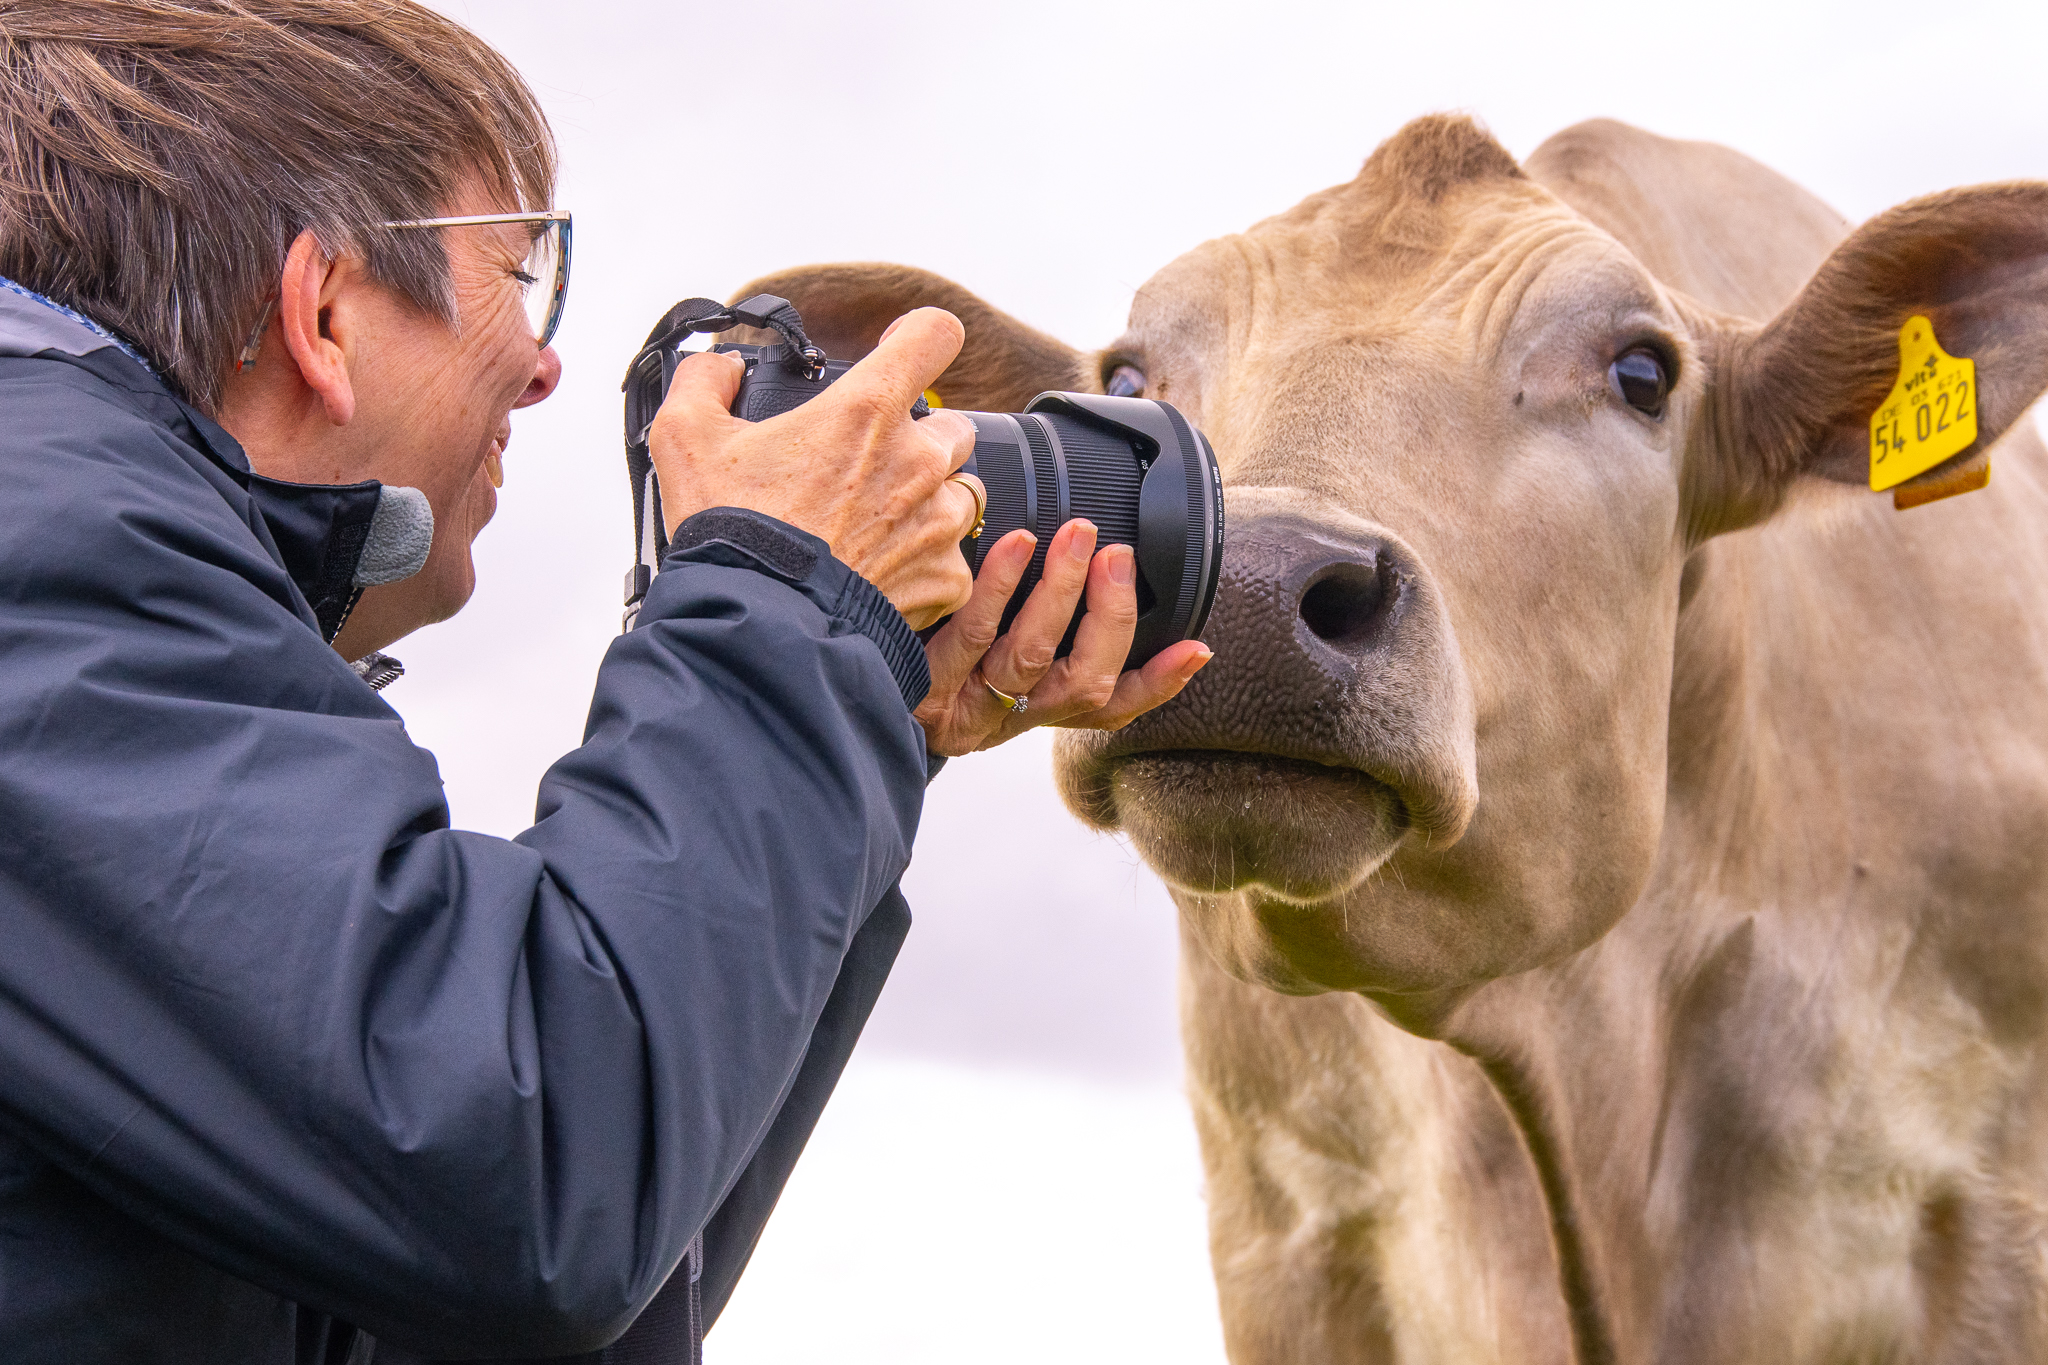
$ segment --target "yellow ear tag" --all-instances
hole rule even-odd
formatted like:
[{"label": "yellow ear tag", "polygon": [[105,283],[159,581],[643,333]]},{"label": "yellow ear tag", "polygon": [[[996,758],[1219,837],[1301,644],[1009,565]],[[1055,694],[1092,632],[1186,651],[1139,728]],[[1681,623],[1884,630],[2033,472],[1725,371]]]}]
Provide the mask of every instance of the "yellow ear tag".
[{"label": "yellow ear tag", "polygon": [[1923,473],[1968,448],[1978,437],[1977,390],[1973,360],[1949,356],[1938,344],[1929,318],[1911,316],[1899,333],[1900,376],[1891,393],[1870,419],[1871,490],[1883,491]]},{"label": "yellow ear tag", "polygon": [[922,396],[930,408],[936,409],[945,407],[938,394],[933,389],[925,389]]}]

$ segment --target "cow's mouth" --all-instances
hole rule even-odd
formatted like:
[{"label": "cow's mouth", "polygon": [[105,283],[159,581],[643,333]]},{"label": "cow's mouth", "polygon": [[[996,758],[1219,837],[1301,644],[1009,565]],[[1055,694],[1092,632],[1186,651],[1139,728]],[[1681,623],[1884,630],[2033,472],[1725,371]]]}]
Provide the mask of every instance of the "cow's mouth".
[{"label": "cow's mouth", "polygon": [[1469,686],[1440,595],[1425,564],[1392,533],[1285,489],[1235,489],[1232,533],[1208,633],[1217,655],[1176,699],[1113,732],[1068,731],[1058,742],[1058,779],[1069,809],[1098,828],[1126,830],[1147,861],[1175,887],[1204,897],[1242,891],[1251,901],[1301,905],[1346,900],[1399,851],[1406,865],[1411,843],[1433,854],[1458,842],[1476,810],[1475,728]]},{"label": "cow's mouth", "polygon": [[1175,886],[1205,894],[1227,892],[1257,884],[1288,900],[1311,903],[1330,899],[1356,886],[1386,861],[1411,827],[1406,803],[1392,787],[1359,769],[1264,753],[1192,748],[1139,751],[1110,760],[1106,773],[1119,820],[1150,864]]}]

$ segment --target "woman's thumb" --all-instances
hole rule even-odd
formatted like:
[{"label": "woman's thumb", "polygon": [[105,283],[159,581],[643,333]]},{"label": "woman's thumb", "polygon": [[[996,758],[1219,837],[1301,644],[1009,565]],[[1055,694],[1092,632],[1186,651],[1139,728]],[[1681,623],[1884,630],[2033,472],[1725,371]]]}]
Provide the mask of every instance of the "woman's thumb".
[{"label": "woman's thumb", "polygon": [[659,414],[663,425],[671,428],[687,443],[691,435],[727,420],[745,372],[744,360],[736,353],[701,352],[685,357],[676,370]]}]

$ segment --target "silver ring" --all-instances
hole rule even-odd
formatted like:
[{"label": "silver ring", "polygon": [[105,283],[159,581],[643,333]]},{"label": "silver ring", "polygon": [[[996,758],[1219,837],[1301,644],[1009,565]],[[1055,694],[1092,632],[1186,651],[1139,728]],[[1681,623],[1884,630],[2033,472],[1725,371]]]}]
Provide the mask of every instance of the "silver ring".
[{"label": "silver ring", "polygon": [[1013,713],[1022,713],[1028,709],[1028,695],[1011,695],[997,688],[983,676],[981,680],[984,686]]}]

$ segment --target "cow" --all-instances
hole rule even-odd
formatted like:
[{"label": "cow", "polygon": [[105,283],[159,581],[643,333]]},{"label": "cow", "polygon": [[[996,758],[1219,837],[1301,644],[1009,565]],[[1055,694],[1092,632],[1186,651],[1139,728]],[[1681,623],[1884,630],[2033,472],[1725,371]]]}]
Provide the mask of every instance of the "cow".
[{"label": "cow", "polygon": [[[1229,534],[1205,669],[1178,700],[1115,733],[1062,737],[1056,780],[1084,821],[1126,834],[1173,891],[1182,930],[1182,1022],[1226,1342],[1235,1363],[1939,1362],[2048,1360],[2048,460],[2027,411],[2048,384],[2048,185],[2015,182],[1929,196],[1850,227],[1807,192],[1735,152],[1599,121],[1564,130],[1520,163],[1469,118],[1431,115],[1400,129],[1349,182],[1170,263],[1137,293],[1126,335],[1099,353],[1075,351],[928,272],[883,265],[806,267],[747,286],[793,298],[833,354],[858,355],[907,307],[937,303],[963,318],[967,347],[936,388],[950,406],[1011,411],[1046,388],[1140,393],[1174,403],[1213,440],[1226,478]],[[1977,442],[1885,495],[1871,493],[1871,419],[1900,379],[1902,330],[1915,318],[1976,371]]]}]

